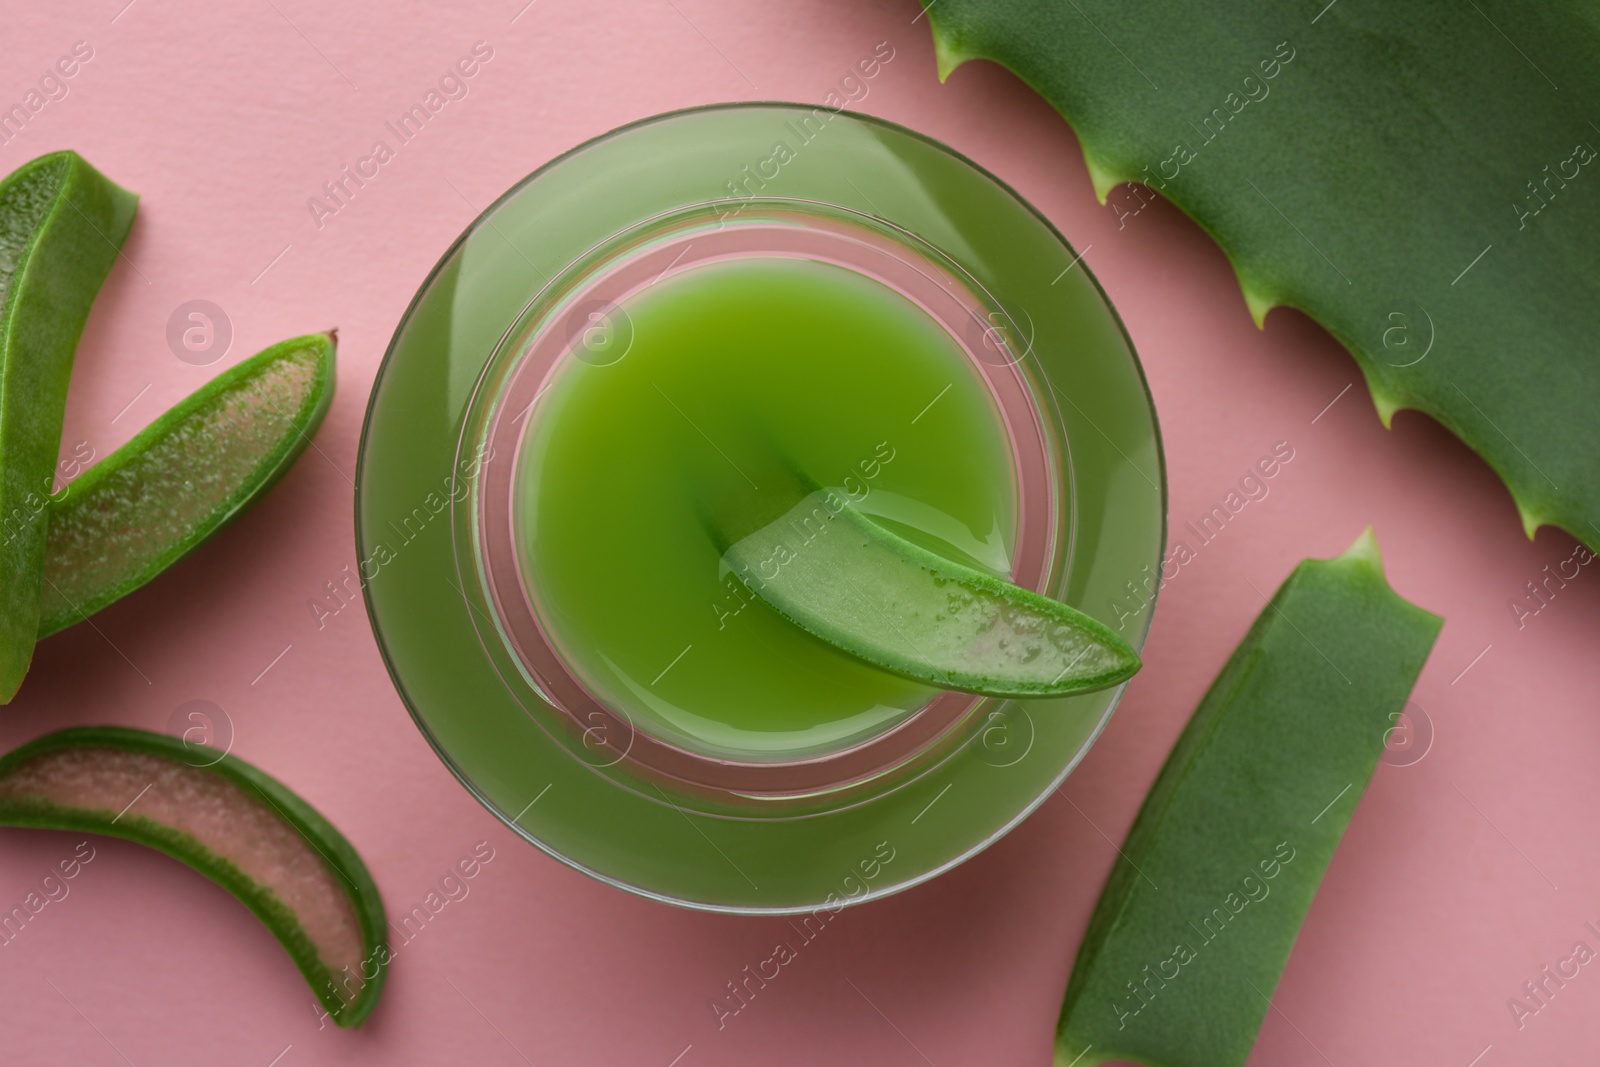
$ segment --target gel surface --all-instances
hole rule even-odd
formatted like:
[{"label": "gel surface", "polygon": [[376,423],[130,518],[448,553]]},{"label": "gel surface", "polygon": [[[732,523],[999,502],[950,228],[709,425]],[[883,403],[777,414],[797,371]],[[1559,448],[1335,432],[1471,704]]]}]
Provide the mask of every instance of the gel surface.
[{"label": "gel surface", "polygon": [[563,360],[531,415],[518,458],[514,519],[523,573],[542,623],[570,668],[601,701],[625,709],[642,729],[695,751],[746,759],[791,759],[846,746],[887,729],[929,701],[937,691],[858,661],[782,618],[727,574],[720,560],[729,543],[788,510],[814,487],[835,488],[863,513],[930,551],[1002,578],[1009,576],[1017,510],[1011,444],[982,376],[952,337],[921,310],[874,279],[826,262],[774,257],[692,267],[658,281],[627,300],[597,327],[593,357]]}]

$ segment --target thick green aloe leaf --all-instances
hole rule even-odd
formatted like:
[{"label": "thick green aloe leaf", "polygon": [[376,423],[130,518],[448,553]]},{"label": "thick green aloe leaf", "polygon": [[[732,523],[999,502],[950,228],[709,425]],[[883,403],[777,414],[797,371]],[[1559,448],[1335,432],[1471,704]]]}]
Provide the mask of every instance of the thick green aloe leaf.
[{"label": "thick green aloe leaf", "polygon": [[220,884],[258,916],[280,940],[331,1017],[341,1026],[358,1026],[374,1009],[387,976],[389,958],[383,902],[366,866],[344,836],[290,789],[234,755],[210,755],[175,737],[120,726],[65,729],[36,739],[0,758],[0,825],[85,831],[128,839],[169,854]]},{"label": "thick green aloe leaf", "polygon": [[335,335],[322,333],[285,340],[232,367],[174,406],[122,447],[82,475],[50,502],[48,538],[38,635],[42,638],[81,620],[141,586],[216,534],[269,490],[305,450],[330,405],[334,389]]},{"label": "thick green aloe leaf", "polygon": [[[1600,6],[1569,0],[1523,5],[1507,0],[1414,0],[1386,5],[1360,0],[1158,0],[1133,6],[1108,0],[924,0],[944,76],[965,59],[983,56],[1006,65],[1047,98],[1074,126],[1101,199],[1122,182],[1145,182],[1190,215],[1217,239],[1235,267],[1257,322],[1275,304],[1300,307],[1354,352],[1384,421],[1404,407],[1429,413],[1476,450],[1508,484],[1528,532],[1551,522],[1600,548],[1600,209],[1600,64]],[[1123,189],[1113,201],[1125,226],[1140,201]]]},{"label": "thick green aloe leaf", "polygon": [[107,179],[74,152],[64,151],[43,156],[23,165],[0,182],[0,704],[12,699],[30,663],[37,634],[51,492],[74,353],[94,299],[117,258],[133,221],[138,198]]},{"label": "thick green aloe leaf", "polygon": [[1154,1067],[1236,1067],[1245,1063],[1312,898],[1442,625],[1441,619],[1403,600],[1388,586],[1370,529],[1344,554],[1331,560],[1304,560],[1277,590],[1196,709],[1142,805],[1090,921],[1068,984],[1057,1035],[1056,1063],[1086,1067],[1111,1059],[1132,1060]]},{"label": "thick green aloe leaf", "polygon": [[933,554],[874,522],[851,506],[842,493],[823,488],[809,493],[782,516],[734,542],[723,554],[722,564],[783,617],[833,646],[896,674],[943,688],[1003,697],[1049,696],[1092,691],[1127,681],[1140,667],[1139,655],[1108,627],[1070,606]]}]

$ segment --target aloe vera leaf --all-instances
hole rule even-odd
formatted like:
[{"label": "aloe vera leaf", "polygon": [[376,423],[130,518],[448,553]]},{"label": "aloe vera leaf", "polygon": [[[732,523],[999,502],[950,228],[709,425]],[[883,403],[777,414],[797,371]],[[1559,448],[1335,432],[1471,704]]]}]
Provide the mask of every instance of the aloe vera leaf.
[{"label": "aloe vera leaf", "polygon": [[221,530],[270,489],[304,451],[330,406],[334,388],[336,336],[323,332],[278,343],[222,373],[162,415],[122,447],[84,473],[49,504],[49,532],[38,636],[42,638],[82,620],[146,583]]},{"label": "aloe vera leaf", "polygon": [[[1105,0],[925,0],[943,77],[968,58],[987,57],[1010,68],[1054,105],[1076,130],[1099,197],[1125,181],[1150,185],[1214,236],[1232,263],[1257,323],[1273,305],[1300,307],[1354,353],[1385,425],[1397,409],[1414,408],[1435,418],[1482,456],[1509,487],[1528,535],[1550,522],[1600,549],[1600,359],[1596,359],[1600,278],[1600,119],[1589,108],[1600,95],[1600,7],[1572,0],[1530,5],[1503,0],[1416,0],[1401,4],[1160,1],[1132,6]],[[1125,190],[1113,200],[1123,227],[1139,202]]]},{"label": "aloe vera leaf", "polygon": [[332,1018],[341,1026],[358,1026],[374,1009],[386,978],[389,958],[383,902],[368,870],[350,843],[310,805],[272,777],[235,756],[206,757],[202,766],[180,738],[123,727],[79,727],[44,735],[0,757],[0,825],[83,831],[124,838],[164,852],[210,878],[242,901],[280,940]]},{"label": "aloe vera leaf", "polygon": [[1123,1058],[1156,1067],[1226,1067],[1245,1063],[1314,893],[1382,752],[1386,732],[1404,705],[1443,621],[1399,597],[1388,585],[1370,528],[1341,557],[1300,562],[1260,614],[1195,711],[1146,797],[1095,909],[1067,986],[1056,1043],[1056,1063],[1087,1065]]},{"label": "aloe vera leaf", "polygon": [[865,517],[833,490],[816,490],[778,518],[734,542],[724,553],[722,564],[779,614],[817,637],[861,659],[902,676],[943,688],[1003,697],[1048,696],[1090,691],[1124,682],[1140,668],[1138,654],[1110,629],[1074,608],[927,551]]},{"label": "aloe vera leaf", "polygon": [[12,172],[0,185],[0,703],[10,702],[28,669],[37,634],[51,492],[74,353],[95,296],[114,263],[132,224],[138,198],[112,183],[72,151],[41,156]]}]

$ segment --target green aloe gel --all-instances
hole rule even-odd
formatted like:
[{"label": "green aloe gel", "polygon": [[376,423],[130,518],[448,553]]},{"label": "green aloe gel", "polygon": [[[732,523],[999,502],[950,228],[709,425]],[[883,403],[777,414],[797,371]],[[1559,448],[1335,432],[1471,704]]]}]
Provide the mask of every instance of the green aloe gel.
[{"label": "green aloe gel", "polygon": [[605,703],[630,709],[639,726],[688,746],[732,753],[791,756],[881,731],[932,698],[934,690],[862,662],[789,622],[722,566],[721,524],[788,510],[798,499],[796,471],[936,554],[1009,578],[1015,521],[1015,485],[1009,441],[980,375],[954,341],[916,308],[875,281],[828,263],[775,258],[702,267],[660,282],[623,304],[633,337],[625,357],[602,366],[573,358],[558,370],[532,415],[519,462],[517,517],[523,569],[546,625],[569,666]]}]

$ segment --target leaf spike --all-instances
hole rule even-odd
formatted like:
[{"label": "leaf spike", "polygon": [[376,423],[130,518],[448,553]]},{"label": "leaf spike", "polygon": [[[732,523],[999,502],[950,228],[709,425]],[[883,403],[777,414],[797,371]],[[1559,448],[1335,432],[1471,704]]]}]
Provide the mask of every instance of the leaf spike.
[{"label": "leaf spike", "polygon": [[1095,195],[1099,203],[1104,207],[1111,191],[1120,185],[1137,180],[1135,176],[1125,175],[1099,160],[1085,144],[1083,148],[1084,161],[1093,185]]},{"label": "leaf spike", "polygon": [[1368,378],[1367,383],[1377,413],[1385,429],[1391,429],[1393,416],[1400,410],[1404,410],[1407,406],[1399,396],[1389,391],[1380,383]]},{"label": "leaf spike", "polygon": [[[930,13],[928,19],[934,44],[939,82],[944,83],[955,69],[969,59],[973,58],[973,54],[963,50],[950,35],[943,31],[936,16]],[[925,4],[924,11],[928,10],[931,4]]]},{"label": "leaf spike", "polygon": [[1530,541],[1534,540],[1537,530],[1549,521],[1526,505],[1513,494],[1513,498],[1517,508],[1522,525],[1527,536]]},{"label": "leaf spike", "polygon": [[1258,329],[1263,329],[1267,313],[1273,308],[1280,305],[1276,299],[1266,295],[1254,287],[1252,283],[1241,274],[1238,278],[1243,296],[1250,314]]},{"label": "leaf spike", "polygon": [[1383,568],[1383,563],[1378,543],[1376,539],[1373,526],[1369,524],[1351,545],[1334,560],[1340,562],[1363,563],[1375,568],[1381,575]]}]

